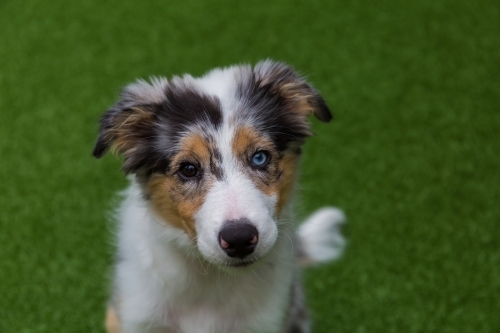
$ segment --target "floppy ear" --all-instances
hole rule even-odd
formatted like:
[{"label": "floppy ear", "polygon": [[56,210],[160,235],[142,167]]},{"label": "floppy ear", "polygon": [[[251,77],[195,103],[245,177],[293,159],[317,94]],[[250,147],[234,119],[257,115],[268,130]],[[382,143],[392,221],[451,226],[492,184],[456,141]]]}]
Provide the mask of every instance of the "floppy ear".
[{"label": "floppy ear", "polygon": [[284,99],[292,106],[294,111],[304,116],[313,113],[318,120],[325,122],[329,122],[332,118],[332,114],[323,99],[315,89],[301,77],[289,66],[283,63],[267,60],[257,63],[254,70],[257,81],[260,81],[260,86],[268,88],[272,93],[277,94]]},{"label": "floppy ear", "polygon": [[147,107],[141,106],[126,108],[122,108],[119,101],[115,106],[107,111],[100,120],[100,128],[99,135],[93,153],[96,158],[101,158],[111,148],[122,154],[127,155],[132,151],[137,144],[139,144],[141,139],[147,137],[149,133],[149,128],[153,123],[153,114],[147,110]]},{"label": "floppy ear", "polygon": [[113,149],[122,154],[127,158],[135,151],[139,150],[140,146],[144,146],[150,138],[153,131],[156,117],[154,110],[155,104],[160,103],[164,97],[164,88],[167,84],[166,80],[153,80],[151,85],[145,81],[141,81],[131,84],[124,88],[121,94],[121,99],[112,107],[106,111],[100,120],[100,126],[99,135],[92,154],[97,158],[101,158],[109,149]]}]

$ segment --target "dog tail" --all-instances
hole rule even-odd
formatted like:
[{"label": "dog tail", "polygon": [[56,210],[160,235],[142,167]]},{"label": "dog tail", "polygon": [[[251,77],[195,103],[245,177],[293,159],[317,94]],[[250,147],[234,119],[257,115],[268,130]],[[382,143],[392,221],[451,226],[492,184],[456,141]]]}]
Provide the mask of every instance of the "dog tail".
[{"label": "dog tail", "polygon": [[341,227],[346,223],[346,218],[343,212],[339,209],[331,207],[326,207],[318,210],[308,217],[299,227],[297,231],[297,236],[300,249],[298,257],[298,261],[301,266],[307,266],[334,260],[341,256],[347,242],[341,233]]}]

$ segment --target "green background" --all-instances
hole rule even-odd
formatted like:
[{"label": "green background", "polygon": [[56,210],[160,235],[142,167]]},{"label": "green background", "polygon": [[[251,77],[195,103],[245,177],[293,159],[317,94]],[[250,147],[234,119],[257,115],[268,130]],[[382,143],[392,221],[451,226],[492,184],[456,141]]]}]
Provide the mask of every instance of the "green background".
[{"label": "green background", "polygon": [[317,135],[306,144],[302,170],[300,211],[304,214],[325,204],[342,207],[348,216],[349,245],[344,257],[338,262],[306,271],[306,284],[316,332],[472,332],[500,332],[500,138],[500,4],[499,0],[347,1],[140,1],[46,1],[2,0],[0,8],[0,332],[102,332],[103,310],[108,292],[109,267],[112,261],[112,225],[105,219],[115,202],[114,193],[126,186],[117,158],[92,159],[91,154],[100,114],[113,103],[121,86],[139,77],[188,73],[199,75],[214,67],[271,58],[291,63],[316,86],[336,115],[332,124],[313,123]]}]

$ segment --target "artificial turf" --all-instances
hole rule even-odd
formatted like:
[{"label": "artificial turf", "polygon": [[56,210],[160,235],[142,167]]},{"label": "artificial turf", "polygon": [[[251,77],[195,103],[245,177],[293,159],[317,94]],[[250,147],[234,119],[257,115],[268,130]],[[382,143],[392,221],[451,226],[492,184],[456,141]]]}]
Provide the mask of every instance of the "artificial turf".
[{"label": "artificial turf", "polygon": [[112,258],[112,228],[105,218],[113,204],[114,193],[127,184],[120,172],[120,161],[110,157],[97,161],[90,157],[100,113],[113,103],[120,87],[138,77],[191,73],[198,75],[213,67],[270,58],[286,61],[301,71],[321,92],[336,115],[332,124],[313,123],[316,135],[305,147],[301,180],[301,215],[323,205],[336,205],[347,211],[349,244],[343,260],[307,271],[305,277],[315,332],[440,332],[500,332],[500,4],[497,0],[349,1],[234,1],[192,0],[180,2],[160,1],[61,1],[4,0],[0,4],[0,327],[1,333],[64,332],[102,332],[103,310],[108,292],[107,279]]}]

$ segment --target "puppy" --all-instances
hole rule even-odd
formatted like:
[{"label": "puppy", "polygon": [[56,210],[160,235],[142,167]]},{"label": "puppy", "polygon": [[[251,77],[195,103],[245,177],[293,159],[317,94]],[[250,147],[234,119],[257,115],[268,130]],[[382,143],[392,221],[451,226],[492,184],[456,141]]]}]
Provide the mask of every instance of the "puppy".
[{"label": "puppy", "polygon": [[342,212],[334,208],[324,208],[313,214],[295,231],[292,200],[302,144],[311,133],[307,118],[310,113],[325,123],[331,120],[331,113],[317,91],[287,65],[267,60],[260,62],[254,67],[243,65],[213,70],[201,78],[186,75],[168,80],[161,77],[148,82],[140,80],[125,87],[118,102],[105,113],[100,121],[100,130],[93,154],[99,159],[110,149],[124,155],[123,170],[129,175],[131,184],[118,211],[118,249],[112,296],[107,310],[106,325],[108,333],[140,333],[297,333],[310,332],[297,263],[314,263],[330,260],[340,255],[345,243],[337,228],[345,221]]}]

